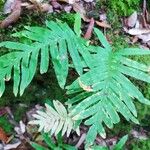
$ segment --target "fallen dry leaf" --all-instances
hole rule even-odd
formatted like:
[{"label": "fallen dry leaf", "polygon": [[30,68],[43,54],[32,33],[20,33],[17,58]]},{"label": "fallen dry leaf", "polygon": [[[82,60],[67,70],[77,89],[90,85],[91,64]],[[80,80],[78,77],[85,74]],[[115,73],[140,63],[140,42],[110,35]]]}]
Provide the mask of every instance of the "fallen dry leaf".
[{"label": "fallen dry leaf", "polygon": [[146,50],[150,50],[147,46],[143,45],[139,45],[139,48]]},{"label": "fallen dry leaf", "polygon": [[144,14],[142,14],[141,17],[141,23],[143,28],[147,28],[147,24],[146,19]]},{"label": "fallen dry leaf", "polygon": [[14,116],[10,108],[11,107],[5,107],[6,110],[8,115],[10,116],[10,118],[14,119]]},{"label": "fallen dry leaf", "polygon": [[127,29],[127,33],[129,33],[131,35],[137,35],[146,34],[150,33],[150,29],[143,29],[137,28],[133,28],[128,30]]},{"label": "fallen dry leaf", "polygon": [[70,4],[74,4],[76,0],[58,0],[61,2],[65,2]]},{"label": "fallen dry leaf", "polygon": [[150,23],[150,14],[146,9],[145,16],[147,23]]},{"label": "fallen dry leaf", "polygon": [[133,44],[137,42],[138,41],[138,37],[136,36],[135,36],[132,38],[132,42],[131,43]]},{"label": "fallen dry leaf", "polygon": [[5,108],[5,107],[1,108],[0,109],[0,116],[2,116],[6,114],[7,112]]},{"label": "fallen dry leaf", "polygon": [[78,142],[75,146],[77,148],[79,148],[85,140],[86,139],[86,135],[87,134],[83,133],[80,138]]},{"label": "fallen dry leaf", "polygon": [[15,1],[17,0],[7,0],[5,4],[4,5],[3,13],[6,14],[12,13],[11,12],[13,9],[15,5]]},{"label": "fallen dry leaf", "polygon": [[111,25],[110,25],[103,21],[102,22],[98,21],[95,21],[98,26],[105,28],[111,28]]},{"label": "fallen dry leaf", "polygon": [[19,144],[16,148],[10,149],[13,150],[36,150],[29,144],[30,143],[26,141],[28,140],[21,140],[20,146]]},{"label": "fallen dry leaf", "polygon": [[54,6],[52,7],[56,9],[60,8],[61,10],[62,6],[56,1],[58,0],[51,0],[51,5]]},{"label": "fallen dry leaf", "polygon": [[103,13],[99,15],[100,22],[101,21],[106,21],[107,17],[106,13]]},{"label": "fallen dry leaf", "polygon": [[148,137],[144,131],[137,131],[133,129],[132,131],[131,129],[131,135],[135,138],[139,139],[144,140],[148,139]]},{"label": "fallen dry leaf", "polygon": [[85,35],[84,36],[85,39],[90,39],[92,35],[93,30],[95,21],[93,20],[95,19],[91,18],[87,31]]},{"label": "fallen dry leaf", "polygon": [[81,4],[75,3],[73,5],[73,10],[81,15],[81,17],[85,22],[89,22],[91,20],[86,17],[86,11],[85,11],[83,6]]},{"label": "fallen dry leaf", "polygon": [[22,122],[24,121],[20,121],[19,124],[20,125],[15,127],[15,131],[16,131],[18,135],[21,135],[25,133],[26,129],[26,127],[24,123]]},{"label": "fallen dry leaf", "polygon": [[72,6],[68,5],[70,6],[65,6],[64,8],[65,12],[70,13],[70,12],[72,8]]},{"label": "fallen dry leaf", "polygon": [[46,3],[42,3],[44,4],[41,4],[41,11],[44,12],[52,13],[53,12],[53,8],[50,4]]},{"label": "fallen dry leaf", "polygon": [[0,140],[6,143],[8,139],[8,138],[4,130],[0,127]]},{"label": "fallen dry leaf", "polygon": [[127,18],[127,23],[128,27],[134,27],[137,21],[137,17],[138,17],[136,10],[132,15]]},{"label": "fallen dry leaf", "polygon": [[41,3],[45,0],[28,0],[32,3]]},{"label": "fallen dry leaf", "polygon": [[[33,4],[28,4],[30,5],[26,6],[27,9],[40,12],[44,11],[44,9],[47,9],[49,9],[45,7],[47,7],[47,5],[43,6],[46,8],[42,8],[43,3],[42,2],[44,1],[40,0],[28,0]],[[44,4],[45,4],[45,3],[44,2]]]},{"label": "fallen dry leaf", "polygon": [[6,28],[7,27],[13,23],[15,23],[19,18],[21,14],[21,1],[20,0],[16,0],[15,3],[15,5],[10,15],[6,18],[0,23],[0,28]]},{"label": "fallen dry leaf", "polygon": [[141,34],[143,35],[138,35],[137,37],[142,40],[143,43],[146,43],[150,41],[150,34]]},{"label": "fallen dry leaf", "polygon": [[135,28],[142,28],[141,24],[140,24],[139,20],[137,20],[135,26]]},{"label": "fallen dry leaf", "polygon": [[[19,142],[12,144],[7,144],[5,147],[4,145],[4,150],[11,150],[16,148],[21,144],[20,140]],[[19,149],[18,148],[18,150],[19,150]]]}]

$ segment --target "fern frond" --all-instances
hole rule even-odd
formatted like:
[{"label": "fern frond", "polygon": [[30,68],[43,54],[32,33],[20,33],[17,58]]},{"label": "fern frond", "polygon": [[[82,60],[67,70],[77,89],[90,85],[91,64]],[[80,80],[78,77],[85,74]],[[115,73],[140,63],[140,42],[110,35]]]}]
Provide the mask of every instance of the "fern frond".
[{"label": "fern frond", "polygon": [[[49,67],[49,61],[52,61],[56,76],[60,87],[64,88],[70,65],[73,66],[79,75],[78,79],[66,88],[67,90],[67,94],[77,94],[76,96],[68,100],[66,104],[69,104],[69,114],[63,105],[57,101],[53,101],[55,109],[48,105],[46,105],[46,111],[39,111],[33,116],[37,119],[29,123],[40,125],[39,131],[43,130],[46,132],[57,135],[61,130],[63,135],[67,132],[68,137],[72,129],[76,130],[79,122],[84,119],[86,125],[90,126],[87,136],[87,142],[91,144],[99,133],[104,139],[106,135],[103,125],[104,122],[108,128],[113,128],[113,125],[120,121],[120,113],[127,121],[131,121],[135,123],[139,123],[137,119],[137,112],[133,100],[137,100],[142,103],[150,105],[150,101],[144,97],[138,88],[131,81],[128,76],[145,82],[150,83],[150,74],[149,76],[150,67],[126,57],[134,55],[150,55],[150,51],[133,48],[120,50],[114,52],[104,36],[98,29],[94,30],[98,37],[103,47],[89,45],[88,42],[80,37],[80,25],[76,26],[75,33],[67,26],[69,25],[60,22],[56,23],[51,21],[52,22],[46,22],[46,28],[38,27],[26,27],[26,30],[13,35],[17,37],[24,37],[32,41],[30,44],[26,44],[17,42],[10,42],[8,41],[0,43],[0,47],[3,47],[14,50],[13,51],[0,57],[0,97],[5,90],[5,81],[8,81],[13,75],[14,86],[13,91],[16,96],[19,92],[21,96],[25,89],[31,82],[35,74],[38,63],[38,58],[40,58],[40,73],[46,73]],[[70,57],[72,61],[70,64]]]},{"label": "fern frond", "polygon": [[61,130],[62,132],[62,137],[66,132],[67,134],[67,138],[70,134],[71,130],[76,130],[76,131],[79,135],[79,128],[75,126],[76,122],[68,115],[66,108],[58,101],[53,101],[54,107],[56,109],[53,109],[50,105],[46,104],[45,103],[46,108],[45,111],[37,111],[37,114],[35,114],[32,116],[36,119],[29,122],[29,124],[32,124],[39,125],[39,132],[43,131],[42,130],[47,133],[48,132],[50,132],[52,136],[54,133],[55,137]]},{"label": "fern frond", "polygon": [[131,55],[150,55],[150,51],[142,50],[133,48],[121,50],[119,51],[113,52],[109,44],[103,36],[103,34],[97,29],[95,29],[95,32],[102,43],[104,48],[99,48],[95,56],[95,66],[88,71],[82,75],[75,81],[71,85],[67,87],[67,94],[78,94],[71,99],[69,99],[67,103],[72,105],[70,115],[75,120],[80,120],[85,119],[85,124],[91,126],[88,132],[87,137],[87,143],[93,143],[98,133],[104,138],[106,135],[103,125],[104,122],[107,126],[107,127],[112,128],[114,124],[118,123],[120,120],[119,114],[123,115],[127,121],[131,121],[135,123],[139,123],[137,119],[136,120],[137,114],[136,109],[133,100],[136,99],[142,103],[150,105],[150,101],[146,99],[136,86],[126,77],[128,76],[150,83],[149,66],[140,63],[125,57]]},{"label": "fern frond", "polygon": [[46,28],[38,27],[26,27],[26,30],[20,32],[13,35],[15,37],[24,37],[32,41],[30,44],[26,44],[17,42],[10,42],[8,41],[0,43],[0,47],[3,47],[14,50],[13,51],[0,57],[0,69],[1,73],[0,78],[0,97],[5,90],[5,80],[10,79],[13,75],[14,84],[13,91],[16,97],[19,91],[20,95],[22,95],[25,89],[31,82],[35,74],[38,62],[38,58],[40,58],[40,74],[46,73],[49,67],[49,61],[52,61],[56,76],[60,87],[64,88],[64,87],[68,73],[69,65],[69,56],[70,56],[75,69],[80,76],[83,72],[83,61],[89,68],[94,67],[92,62],[93,58],[87,48],[87,41],[86,41],[77,35],[71,30],[67,24],[63,23],[56,23],[52,21],[50,22],[46,21]]}]

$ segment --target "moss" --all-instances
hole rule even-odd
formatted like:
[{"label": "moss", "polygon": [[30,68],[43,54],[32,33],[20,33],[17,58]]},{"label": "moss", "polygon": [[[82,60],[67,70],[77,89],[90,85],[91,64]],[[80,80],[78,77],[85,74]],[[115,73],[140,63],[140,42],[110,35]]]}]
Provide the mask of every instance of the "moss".
[{"label": "moss", "polygon": [[18,122],[24,118],[26,114],[25,114],[27,110],[27,107],[21,107],[19,106],[18,108],[18,104],[17,106],[15,106],[13,114],[14,114],[14,119]]},{"label": "moss", "polygon": [[70,27],[73,27],[74,23],[74,18],[75,20],[74,16],[75,18],[75,13],[70,13],[62,12],[60,13],[56,13],[48,14],[46,15],[45,20],[52,20],[57,21],[55,20],[60,20],[67,23]]},{"label": "moss", "polygon": [[[0,11],[1,13],[3,8],[4,2],[4,0],[1,0],[0,3]],[[0,15],[1,15],[1,14],[0,13]]]},{"label": "moss", "polygon": [[150,148],[150,139],[146,139],[148,140],[136,140],[132,141],[132,145],[131,143],[130,148],[132,150],[149,150]]},{"label": "moss", "polygon": [[[34,12],[33,14],[33,11],[27,11],[27,13],[22,14],[20,18],[16,23],[9,27],[5,29],[1,29],[0,32],[0,41],[4,41],[8,40],[13,41],[17,39],[15,39],[10,35],[16,32],[18,32],[24,29],[24,26],[45,26],[45,21],[47,20],[51,21],[52,19],[53,21],[60,20],[67,23],[69,26],[73,27],[74,21],[74,13],[64,13],[66,12],[59,13],[55,13],[49,14]],[[0,18],[2,18],[1,20],[5,18],[5,16],[0,14]],[[3,52],[0,52],[0,56],[1,54]]]},{"label": "moss", "polygon": [[118,136],[121,137],[127,134],[131,131],[132,127],[132,124],[128,122],[122,117],[121,118],[119,123],[114,125],[114,128],[110,129],[106,129],[107,133],[107,136],[110,137]]},{"label": "moss", "polygon": [[119,14],[117,14],[110,10],[108,10],[107,14],[107,18],[108,22],[111,26],[111,28],[105,33],[107,33],[106,37],[107,35],[108,40],[110,40],[110,42],[114,50],[117,50],[122,49],[126,47],[129,47],[130,46],[128,40],[129,42],[128,36],[125,35],[123,31],[122,33],[122,24],[120,19],[118,15]]},{"label": "moss", "polygon": [[9,119],[5,116],[1,116],[3,117],[0,117],[0,127],[2,127],[4,131],[8,134],[11,134],[13,131],[13,127],[8,120]]},{"label": "moss", "polygon": [[109,9],[110,9],[116,13],[120,16],[120,15],[123,16],[127,16],[131,15],[134,11],[138,10],[139,12],[140,4],[140,0],[127,0],[129,1],[123,0],[116,0],[118,1],[114,0],[109,0],[109,6],[108,4]]},{"label": "moss", "polygon": [[97,0],[96,6],[98,9],[98,7],[102,9],[100,10],[105,10],[105,12],[111,11],[112,12],[115,14],[116,14],[120,17],[124,16],[128,16],[132,14],[133,12],[138,10],[139,11],[140,11],[140,7],[143,1],[141,0]]}]

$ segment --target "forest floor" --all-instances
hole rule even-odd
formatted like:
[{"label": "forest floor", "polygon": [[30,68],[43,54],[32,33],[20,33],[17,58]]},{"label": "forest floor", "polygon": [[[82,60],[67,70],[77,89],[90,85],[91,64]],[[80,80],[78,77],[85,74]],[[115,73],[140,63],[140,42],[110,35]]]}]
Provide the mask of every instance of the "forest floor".
[{"label": "forest floor", "polygon": [[[102,30],[114,50],[120,49],[126,47],[133,47],[137,46],[146,49],[150,49],[150,33],[145,32],[150,29],[150,6],[144,1],[135,3],[131,8],[124,3],[121,7],[116,4],[114,0],[114,4],[107,5],[107,1],[83,0],[76,2],[72,0],[70,5],[70,1],[64,0],[65,2],[54,0],[48,3],[44,1],[39,3],[38,0],[22,0],[20,7],[19,4],[20,0],[15,0],[10,2],[10,0],[2,0],[0,3],[0,41],[11,40],[16,40],[10,35],[16,32],[23,30],[25,26],[44,26],[46,20],[60,20],[67,23],[71,27],[73,28],[75,13],[79,13],[82,17],[82,26],[83,36],[89,39],[93,36],[93,28],[96,27]],[[64,102],[66,97],[65,92],[57,84],[55,76],[53,73],[53,69],[49,69],[48,73],[41,75],[37,72],[32,82],[21,97],[15,97],[12,92],[12,81],[8,82],[6,88],[7,89],[4,94],[0,99],[0,150],[4,149],[21,150],[30,150],[34,149],[30,146],[29,141],[33,141],[38,143],[42,143],[41,136],[37,131],[27,124],[32,114],[36,112],[36,110],[41,108],[45,102],[58,99]],[[129,138],[126,144],[126,149],[133,150],[146,150],[150,149],[150,107],[136,102],[136,105],[138,113],[138,119],[140,122],[140,126],[126,121],[124,119],[112,129],[107,129],[107,138],[104,140],[97,136],[96,143],[103,146],[107,145],[110,147],[118,141],[124,135],[128,134]],[[83,149],[85,136],[88,128],[83,125],[81,128],[81,136],[77,136],[76,134],[72,134],[68,140],[65,136],[64,138],[64,142],[71,145],[76,145],[79,150]],[[150,85],[135,81],[136,85],[139,86],[145,97],[150,99]],[[150,64],[150,57],[145,57],[137,58],[133,58],[146,64]],[[0,49],[0,56],[8,52],[4,49]],[[130,11],[126,11],[126,9],[130,9]],[[122,8],[120,11],[118,7]]]}]

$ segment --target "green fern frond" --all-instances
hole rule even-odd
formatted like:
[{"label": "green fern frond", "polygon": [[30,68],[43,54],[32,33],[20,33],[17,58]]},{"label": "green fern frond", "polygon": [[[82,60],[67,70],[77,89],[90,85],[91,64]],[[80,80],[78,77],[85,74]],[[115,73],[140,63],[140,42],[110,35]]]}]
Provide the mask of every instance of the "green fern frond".
[{"label": "green fern frond", "polygon": [[130,59],[125,56],[134,55],[150,55],[150,51],[143,50],[134,48],[126,49],[114,52],[112,50],[109,44],[106,39],[101,32],[97,29],[95,29],[95,33],[96,33],[104,48],[99,48],[95,56],[95,66],[81,76],[69,86],[67,88],[67,94],[76,94],[78,95],[68,100],[68,104],[72,105],[70,115],[75,120],[80,120],[85,119],[85,124],[91,126],[88,132],[87,137],[87,143],[93,143],[98,133],[105,139],[106,134],[103,125],[104,122],[108,128],[113,128],[113,124],[119,123],[120,119],[119,114],[123,115],[127,121],[131,121],[138,124],[136,108],[132,100],[136,99],[142,103],[150,105],[150,101],[146,99],[136,86],[126,77],[128,76],[150,83],[149,66],[140,63]]},{"label": "green fern frond", "polygon": [[83,72],[83,61],[90,69],[93,65],[92,60],[93,60],[91,55],[87,48],[87,41],[83,39],[77,35],[71,30],[67,24],[63,23],[56,23],[52,21],[50,22],[46,21],[46,28],[38,27],[26,27],[26,30],[20,32],[13,35],[15,37],[24,37],[31,40],[31,44],[27,44],[16,42],[10,42],[8,41],[0,43],[0,47],[4,47],[8,49],[12,49],[14,51],[0,57],[0,69],[1,73],[0,78],[0,96],[2,95],[5,89],[5,80],[10,79],[13,75],[14,84],[13,91],[16,97],[19,91],[20,95],[22,95],[25,89],[31,82],[35,74],[38,63],[38,58],[40,58],[40,74],[46,73],[49,67],[49,61],[51,60],[53,64],[56,76],[60,87],[64,88],[64,87],[68,73],[69,63],[69,56],[70,56],[75,69],[80,76]]},{"label": "green fern frond", "polygon": [[135,123],[139,123],[137,119],[137,112],[133,100],[137,100],[142,103],[150,105],[150,101],[144,97],[138,88],[131,81],[128,77],[134,78],[145,82],[150,83],[150,67],[128,58],[128,56],[137,55],[150,55],[150,51],[133,48],[129,48],[117,51],[114,52],[107,40],[99,30],[95,28],[95,32],[103,47],[90,45],[87,41],[80,37],[80,22],[75,28],[75,33],[69,28],[67,24],[58,22],[58,23],[52,22],[46,22],[46,28],[38,27],[26,27],[26,30],[13,35],[17,37],[24,37],[30,40],[30,44],[15,42],[10,42],[8,41],[0,43],[0,47],[3,47],[14,50],[13,51],[0,57],[0,97],[5,90],[5,81],[7,81],[13,76],[14,85],[13,86],[13,91],[16,96],[19,92],[21,96],[25,89],[31,82],[35,74],[38,63],[38,59],[40,58],[40,73],[46,73],[49,67],[49,61],[52,61],[56,76],[60,87],[64,88],[70,65],[73,66],[79,75],[79,77],[70,85],[66,87],[67,93],[77,95],[67,101],[69,113],[61,103],[57,101],[53,101],[55,109],[48,105],[46,105],[46,112],[39,111],[33,116],[37,119],[29,123],[40,125],[39,131],[43,130],[46,132],[57,135],[61,130],[63,135],[67,132],[68,137],[72,129],[76,130],[79,125],[78,123],[85,119],[85,125],[90,126],[86,139],[88,143],[92,144],[99,133],[104,139],[106,135],[103,123],[109,128],[113,128],[114,124],[118,123],[120,120],[119,114],[123,115],[127,121],[131,121]]},{"label": "green fern frond", "polygon": [[43,130],[45,133],[50,132],[52,136],[54,133],[55,137],[61,130],[62,132],[62,137],[66,132],[67,134],[67,138],[70,134],[71,130],[76,130],[76,131],[79,135],[79,127],[76,127],[76,122],[69,116],[65,107],[58,101],[53,101],[54,107],[56,109],[53,109],[50,105],[46,104],[45,103],[46,108],[45,111],[37,111],[37,114],[35,114],[32,116],[36,119],[29,122],[29,124],[32,124],[39,125],[39,132],[41,132]]}]

